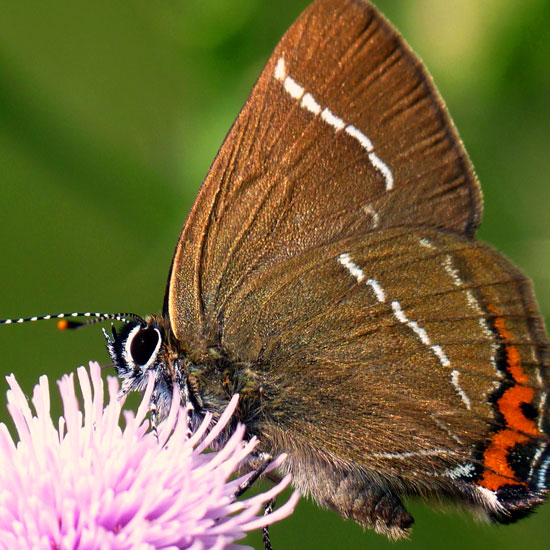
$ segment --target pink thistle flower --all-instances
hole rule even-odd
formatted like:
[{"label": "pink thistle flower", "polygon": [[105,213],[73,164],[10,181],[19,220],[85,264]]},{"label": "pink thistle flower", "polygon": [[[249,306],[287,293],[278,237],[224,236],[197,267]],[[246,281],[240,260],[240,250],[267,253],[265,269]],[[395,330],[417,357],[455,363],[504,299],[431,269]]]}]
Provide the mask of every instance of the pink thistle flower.
[{"label": "pink thistle flower", "polygon": [[[73,375],[64,376],[58,383],[65,413],[55,426],[51,418],[48,379],[42,376],[32,395],[33,413],[24,394],[13,375],[8,377],[8,408],[20,440],[15,444],[5,424],[0,424],[0,548],[10,550],[81,550],[236,549],[247,548],[233,543],[244,537],[246,532],[274,522],[290,514],[298,498],[296,493],[282,506],[268,516],[262,517],[263,505],[289,485],[288,476],[270,490],[246,500],[234,501],[234,495],[239,485],[248,475],[230,480],[256,445],[257,440],[243,441],[245,429],[241,424],[220,451],[208,453],[203,452],[228,422],[236,406],[237,398],[233,399],[213,429],[208,431],[212,419],[208,416],[195,433],[188,438],[187,416],[176,395],[169,415],[159,426],[158,435],[148,430],[147,414],[153,383],[151,379],[137,413],[122,410],[122,403],[117,397],[119,386],[115,378],[108,378],[108,403],[104,408],[104,389],[98,364],[91,362],[89,372],[82,367],[76,371],[83,399],[81,408],[76,394]],[[118,425],[122,411],[125,420],[123,429]]]}]

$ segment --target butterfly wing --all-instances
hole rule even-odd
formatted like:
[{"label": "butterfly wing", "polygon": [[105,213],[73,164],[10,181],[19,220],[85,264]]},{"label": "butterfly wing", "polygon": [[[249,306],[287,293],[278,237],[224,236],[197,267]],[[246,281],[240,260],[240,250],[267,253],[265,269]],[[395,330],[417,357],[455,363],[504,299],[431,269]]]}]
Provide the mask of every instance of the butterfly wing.
[{"label": "butterfly wing", "polygon": [[394,226],[426,226],[472,235],[479,221],[482,207],[480,189],[466,154],[442,102],[423,66],[398,34],[372,5],[359,0],[316,0],[291,27],[273,53],[207,175],[177,245],[165,303],[174,335],[191,350],[200,350],[217,339],[229,303],[243,286],[275,265],[304,252],[346,238]]},{"label": "butterfly wing", "polygon": [[[371,233],[308,251],[274,267],[238,293],[227,310],[222,343],[228,354],[266,374],[261,390],[272,402],[252,426],[273,453],[289,452],[289,468],[300,482],[303,462],[318,463],[315,476],[322,477],[323,464],[337,464],[343,471],[362,472],[354,486],[345,490],[356,491],[355,504],[377,483],[395,494],[445,494],[463,498],[496,520],[507,522],[520,517],[543,498],[549,483],[550,452],[548,398],[550,360],[548,340],[527,278],[508,261],[487,246],[463,237],[431,230],[389,229]],[[331,485],[329,475],[318,488],[308,478],[300,488],[343,513],[330,495],[337,495],[339,487]],[[354,519],[364,523],[367,512],[362,508]],[[304,411],[316,411],[309,417]]]},{"label": "butterfly wing", "polygon": [[440,98],[419,60],[375,8],[362,0],[316,0],[293,25],[276,48],[209,171],[177,244],[163,312],[189,361],[201,364],[212,346],[242,371],[241,402],[257,401],[247,415],[247,426],[272,453],[288,452],[287,466],[297,487],[343,515],[395,537],[403,536],[412,521],[398,497],[414,493],[459,496],[498,521],[510,521],[524,515],[546,492],[550,462],[548,434],[548,341],[527,279],[502,256],[472,239],[481,215],[481,192],[468,158]]}]

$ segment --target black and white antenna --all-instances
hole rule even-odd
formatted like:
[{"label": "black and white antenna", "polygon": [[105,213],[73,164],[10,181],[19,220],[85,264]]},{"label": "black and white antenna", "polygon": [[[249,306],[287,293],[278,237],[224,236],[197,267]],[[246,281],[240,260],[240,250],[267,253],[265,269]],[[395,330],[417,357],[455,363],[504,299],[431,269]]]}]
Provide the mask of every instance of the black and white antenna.
[{"label": "black and white antenna", "polygon": [[[57,328],[60,330],[66,330],[79,328],[85,326],[102,322],[108,320],[114,320],[126,323],[135,322],[141,325],[145,326],[146,322],[143,318],[136,314],[132,313],[110,313],[88,312],[74,312],[70,313],[63,313],[12,319],[0,319],[0,325],[19,324],[38,321],[57,319]],[[88,318],[84,321],[75,321],[74,318]]]}]

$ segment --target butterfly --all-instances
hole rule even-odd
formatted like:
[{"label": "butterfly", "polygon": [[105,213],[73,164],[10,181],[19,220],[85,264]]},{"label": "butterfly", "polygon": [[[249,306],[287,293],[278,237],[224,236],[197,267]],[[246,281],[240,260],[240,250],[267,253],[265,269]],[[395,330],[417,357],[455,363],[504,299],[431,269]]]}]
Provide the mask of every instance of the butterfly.
[{"label": "butterfly", "polygon": [[494,522],[509,523],[521,518],[546,499],[550,482],[549,343],[529,279],[501,254],[474,238],[482,215],[482,191],[459,136],[428,73],[400,35],[373,5],[363,0],[316,0],[288,30],[271,56],[214,161],[184,225],[173,258],[161,314],[148,317],[127,316],[123,327],[107,335],[109,352],[126,392],[143,389],[151,371],[157,376],[153,401],[160,417],[169,409],[174,387],[178,389],[196,425],[208,411],[217,419],[235,392],[241,395],[233,423],[220,437],[220,444],[238,421],[260,440],[258,456],[289,455],[276,475],[292,474],[295,489],[342,515],[393,539],[406,538],[414,521],[401,500],[414,495],[433,500],[449,499]]}]

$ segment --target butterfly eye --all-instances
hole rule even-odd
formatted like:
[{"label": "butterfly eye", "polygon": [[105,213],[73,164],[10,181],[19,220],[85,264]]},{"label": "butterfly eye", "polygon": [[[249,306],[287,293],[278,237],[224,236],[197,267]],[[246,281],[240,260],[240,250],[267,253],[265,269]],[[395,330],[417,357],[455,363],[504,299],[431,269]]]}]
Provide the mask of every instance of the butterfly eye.
[{"label": "butterfly eye", "polygon": [[151,327],[142,328],[141,326],[137,326],[130,333],[126,342],[126,350],[127,358],[137,366],[143,367],[148,365],[155,359],[161,344],[161,336],[160,332],[157,328]]}]

